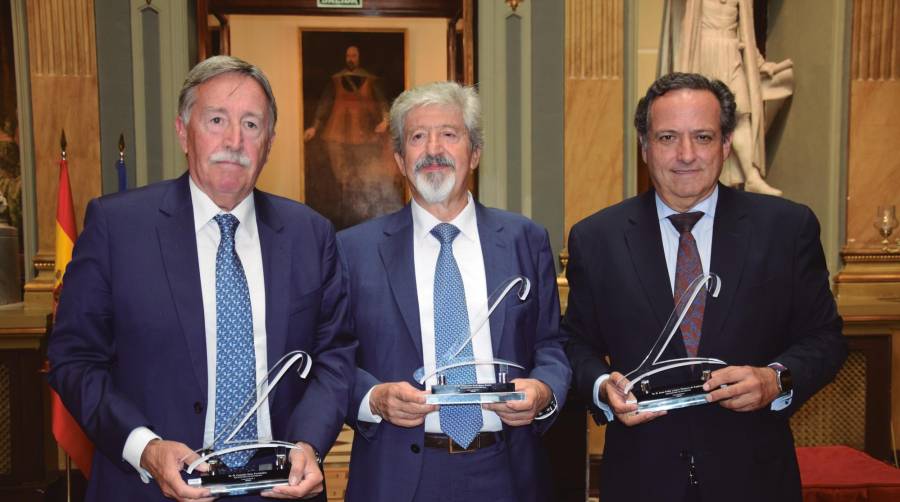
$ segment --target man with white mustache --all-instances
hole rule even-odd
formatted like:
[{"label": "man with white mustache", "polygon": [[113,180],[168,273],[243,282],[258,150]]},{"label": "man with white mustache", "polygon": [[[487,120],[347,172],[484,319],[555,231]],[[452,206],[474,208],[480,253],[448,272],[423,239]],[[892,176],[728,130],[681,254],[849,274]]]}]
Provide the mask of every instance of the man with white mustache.
[{"label": "man with white mustache", "polygon": [[[320,462],[338,435],[345,415],[355,344],[345,323],[346,301],[332,224],[304,205],[254,189],[272,144],[278,111],[270,84],[259,68],[231,56],[216,56],[198,64],[187,76],[179,98],[179,113],[175,125],[189,170],[179,178],[93,200],[88,207],[83,231],[66,272],[58,313],[48,349],[52,369],[48,379],[96,447],[87,500],[159,501],[165,499],[212,501],[209,488],[188,485],[182,477],[185,467],[200,456],[192,450],[233,446],[223,440],[245,412],[240,404],[257,401],[257,387],[285,353],[301,350],[312,356],[312,369],[304,381],[290,371],[234,437],[247,442],[278,440],[293,442],[289,483],[263,492],[263,497],[325,499]],[[221,458],[230,467],[246,466],[247,458]]]},{"label": "man with white mustache", "polygon": [[[391,106],[390,120],[395,160],[412,193],[412,201],[400,211],[339,232],[338,243],[350,292],[350,313],[359,342],[355,383],[351,389],[347,421],[355,431],[346,501],[551,501],[548,467],[539,440],[562,408],[571,375],[558,329],[559,307],[553,256],[546,230],[520,215],[482,206],[467,189],[483,148],[479,99],[474,89],[451,82],[439,82],[404,91]],[[494,404],[437,407],[424,401],[436,379],[430,376],[421,386],[412,374],[421,366],[430,375],[445,356],[451,331],[459,345],[473,332],[473,338],[462,346],[466,357],[482,360],[507,359],[525,366],[523,370],[512,368],[509,378],[526,399]],[[530,295],[522,302],[511,294],[482,325],[490,293],[520,275],[531,283]],[[453,374],[447,371],[448,383],[494,383],[494,367],[478,365],[468,376],[471,380],[453,381]]]}]

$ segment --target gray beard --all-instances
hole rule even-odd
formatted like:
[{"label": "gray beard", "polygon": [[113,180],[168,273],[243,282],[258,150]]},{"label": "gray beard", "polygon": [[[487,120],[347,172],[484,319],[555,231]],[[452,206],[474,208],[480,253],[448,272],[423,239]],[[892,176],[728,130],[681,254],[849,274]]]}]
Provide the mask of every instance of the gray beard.
[{"label": "gray beard", "polygon": [[415,173],[414,179],[414,183],[418,192],[428,204],[438,204],[446,201],[453,189],[455,180],[451,173],[437,172],[424,173],[420,171]]}]

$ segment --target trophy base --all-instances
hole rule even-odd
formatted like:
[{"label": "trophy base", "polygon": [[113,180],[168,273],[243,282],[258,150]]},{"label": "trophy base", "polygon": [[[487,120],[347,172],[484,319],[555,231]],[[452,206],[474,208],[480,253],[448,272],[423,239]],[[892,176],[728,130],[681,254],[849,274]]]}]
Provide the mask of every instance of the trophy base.
[{"label": "trophy base", "polygon": [[638,407],[638,412],[663,411],[682,408],[704,404],[707,404],[706,397],[707,393],[703,389],[703,385],[710,378],[711,370],[704,370],[699,380],[675,385],[656,388],[651,387],[649,380],[643,380],[633,389]]},{"label": "trophy base", "polygon": [[426,396],[426,404],[451,405],[492,403],[525,400],[525,392],[516,392],[514,383],[494,383],[492,384],[471,384],[449,385],[438,385],[432,386],[432,394]]},{"label": "trophy base", "polygon": [[229,468],[212,461],[215,468],[209,473],[203,473],[198,477],[187,479],[188,485],[198,487],[208,488],[214,497],[247,495],[256,494],[280,485],[287,485],[291,464],[285,461],[286,456],[280,458],[277,454],[275,461],[271,462],[261,461],[249,466],[238,468]]},{"label": "trophy base", "polygon": [[669,410],[689,407],[708,403],[706,399],[706,394],[696,394],[685,396],[659,399],[655,399],[637,402],[639,413],[646,412],[664,411]]}]

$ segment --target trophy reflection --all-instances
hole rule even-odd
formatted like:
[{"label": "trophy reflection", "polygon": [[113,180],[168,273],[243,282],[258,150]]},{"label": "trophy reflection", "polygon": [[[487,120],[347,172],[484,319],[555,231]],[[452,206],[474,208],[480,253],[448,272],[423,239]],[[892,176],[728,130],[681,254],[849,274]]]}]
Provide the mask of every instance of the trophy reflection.
[{"label": "trophy reflection", "polygon": [[[189,465],[185,472],[189,476],[186,481],[191,486],[208,488],[214,497],[256,494],[280,485],[287,485],[291,466],[289,459],[290,450],[300,448],[294,443],[265,438],[253,441],[235,440],[234,437],[266,401],[271,392],[291,367],[298,363],[297,373],[300,378],[306,378],[311,368],[312,360],[305,351],[291,351],[276,363],[257,387],[255,395],[250,397],[209,445],[195,452],[201,456]],[[223,460],[224,455],[251,449],[254,453],[249,463],[241,467],[228,467]],[[202,464],[206,464],[206,471],[201,473],[198,469]],[[216,444],[225,444],[223,448],[213,449]]]},{"label": "trophy reflection", "polygon": [[[473,326],[467,338],[451,348],[445,355],[436,357],[435,368],[427,370],[424,366],[415,371],[413,377],[421,385],[425,385],[431,380],[431,394],[426,396],[426,404],[452,405],[490,403],[525,400],[525,393],[515,391],[515,385],[509,381],[510,366],[524,371],[524,367],[514,362],[493,358],[489,359],[465,358],[459,356],[466,346],[488,321],[491,315],[507,296],[513,296],[521,302],[528,298],[531,286],[530,280],[522,276],[517,276],[507,281],[489,296],[487,311]],[[464,366],[491,366],[495,368],[494,382],[484,382],[448,383],[447,370]]]},{"label": "trophy reflection", "polygon": [[[662,360],[663,355],[674,337],[681,336],[681,326],[694,304],[694,300],[701,294],[717,297],[721,289],[721,281],[717,275],[699,275],[689,286],[679,300],[658,338],[639,366],[625,375],[627,383],[622,390],[625,395],[632,393],[635,399],[627,401],[638,405],[638,412],[662,411],[706,404],[706,393],[701,386],[709,379],[712,370],[708,366],[724,366],[728,364],[720,359],[703,357],[687,357]],[[690,372],[698,376],[690,380],[672,382],[674,372],[683,372],[677,368],[700,367],[700,371]]]}]

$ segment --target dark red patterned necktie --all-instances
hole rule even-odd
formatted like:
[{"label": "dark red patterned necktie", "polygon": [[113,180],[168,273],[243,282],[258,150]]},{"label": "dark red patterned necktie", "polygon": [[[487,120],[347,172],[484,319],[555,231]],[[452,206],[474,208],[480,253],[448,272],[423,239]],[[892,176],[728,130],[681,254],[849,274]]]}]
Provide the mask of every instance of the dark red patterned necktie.
[{"label": "dark red patterned necktie", "polygon": [[[674,297],[676,306],[694,279],[704,273],[696,242],[690,231],[704,213],[698,212],[681,213],[668,216],[668,218],[680,234],[676,266]],[[689,357],[696,357],[699,345],[705,305],[706,294],[702,291],[695,299],[683,321],[681,328],[685,347]]]}]

